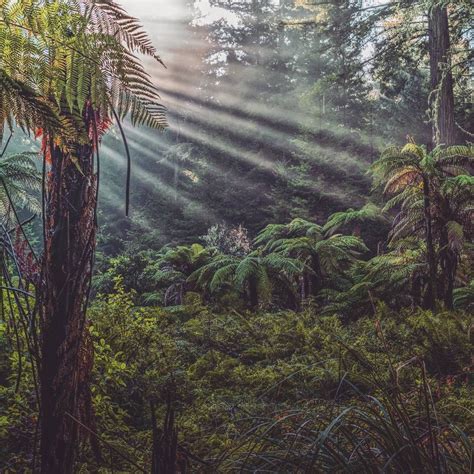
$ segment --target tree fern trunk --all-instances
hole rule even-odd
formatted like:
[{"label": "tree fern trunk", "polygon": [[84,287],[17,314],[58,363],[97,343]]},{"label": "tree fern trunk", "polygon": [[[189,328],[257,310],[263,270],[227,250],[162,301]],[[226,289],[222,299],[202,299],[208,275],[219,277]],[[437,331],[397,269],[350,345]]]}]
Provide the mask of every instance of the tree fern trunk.
[{"label": "tree fern trunk", "polygon": [[310,286],[310,293],[309,291],[310,296],[316,297],[322,288],[322,274],[320,260],[318,255],[313,255],[311,258],[311,266],[313,273],[309,277],[311,285]]},{"label": "tree fern trunk", "polygon": [[178,461],[178,438],[177,431],[174,424],[174,410],[172,409],[170,401],[168,401],[163,428],[160,430],[157,425],[154,404],[151,403],[153,443],[152,463],[151,474],[174,474],[178,472],[185,473],[187,469],[186,462],[182,463],[181,469],[177,467],[180,463]]},{"label": "tree fern trunk", "polygon": [[432,227],[430,192],[428,179],[424,176],[423,179],[424,207],[425,229],[425,233],[427,249],[427,260],[429,276],[428,279],[428,286],[425,298],[425,306],[430,309],[434,310],[436,305],[437,293],[437,280],[436,257],[433,238]]},{"label": "tree fern trunk", "polygon": [[306,299],[306,277],[304,273],[300,278],[299,285],[300,283],[300,296],[301,304],[303,304]]},{"label": "tree fern trunk", "polygon": [[449,258],[447,263],[446,278],[446,288],[444,296],[444,304],[446,308],[450,310],[454,308],[454,300],[453,295],[455,282],[455,278],[457,269],[457,261],[450,255],[451,258]]},{"label": "tree fern trunk", "polygon": [[42,269],[41,308],[41,363],[40,372],[41,394],[41,473],[46,474],[67,474],[73,472],[75,447],[78,441],[79,428],[76,420],[87,421],[83,416],[90,411],[90,395],[88,391],[88,379],[92,362],[92,350],[84,336],[86,321],[86,307],[89,290],[96,231],[95,217],[96,181],[93,169],[93,147],[89,144],[67,146],[69,151],[54,143],[54,138],[50,137],[45,150],[51,161],[51,169],[46,180],[45,211],[45,245]]},{"label": "tree fern trunk", "polygon": [[439,293],[443,295],[443,300],[444,304],[447,309],[453,309],[453,295],[457,265],[457,256],[449,247],[449,241],[447,229],[445,224],[442,230],[440,238],[440,262],[442,274],[441,287]]},{"label": "tree fern trunk", "polygon": [[257,284],[257,280],[255,276],[251,276],[248,283],[249,297],[250,306],[252,309],[256,309],[258,307],[259,303],[258,291]]}]

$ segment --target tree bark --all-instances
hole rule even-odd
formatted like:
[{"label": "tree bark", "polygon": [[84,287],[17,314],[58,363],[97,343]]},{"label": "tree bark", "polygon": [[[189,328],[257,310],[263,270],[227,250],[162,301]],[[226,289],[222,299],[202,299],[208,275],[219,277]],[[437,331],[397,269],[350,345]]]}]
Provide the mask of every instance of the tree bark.
[{"label": "tree bark", "polygon": [[313,255],[311,258],[311,268],[313,272],[310,277],[311,286],[309,295],[316,297],[322,288],[323,279],[321,267],[320,260],[318,255]]},{"label": "tree bark", "polygon": [[433,238],[432,227],[431,206],[429,182],[425,175],[423,179],[424,207],[425,229],[425,233],[427,249],[428,277],[428,285],[425,297],[425,306],[429,309],[434,310],[436,306],[437,292],[437,272],[436,257]]},{"label": "tree bark", "polygon": [[171,406],[171,402],[168,401],[163,428],[160,430],[157,426],[155,411],[155,405],[151,403],[153,443],[152,463],[151,474],[174,474],[179,472],[184,474],[187,470],[187,464],[185,459],[179,462],[178,447],[178,437],[174,422],[174,411]]},{"label": "tree bark", "polygon": [[450,41],[448,15],[446,6],[437,5],[431,8],[428,15],[430,72],[432,93],[430,101],[430,108],[432,116],[433,132],[433,136],[432,141],[434,146],[441,144],[448,146],[453,145],[456,141],[456,134],[454,108],[453,77],[452,78],[450,55]]},{"label": "tree bark", "polygon": [[250,307],[253,309],[257,309],[259,304],[259,298],[257,284],[257,279],[255,276],[251,276],[248,283],[249,297]]},{"label": "tree bark", "polygon": [[444,304],[447,309],[453,309],[454,306],[453,301],[453,294],[457,269],[458,259],[457,255],[449,247],[449,242],[448,233],[445,225],[442,230],[440,238],[440,248],[441,248],[439,257],[442,275],[439,293],[443,295],[443,300]]},{"label": "tree bark", "polygon": [[68,474],[73,472],[75,447],[78,442],[79,427],[72,417],[86,423],[91,412],[91,404],[88,381],[92,365],[92,348],[86,335],[86,309],[89,292],[96,233],[95,211],[96,199],[96,178],[93,167],[93,148],[92,143],[59,145],[52,136],[45,139],[45,156],[49,156],[52,164],[45,183],[45,246],[42,267],[42,285],[38,293],[41,297],[41,355],[40,378],[41,392],[40,423],[41,439],[40,444],[41,474]]},{"label": "tree bark", "polygon": [[454,307],[454,301],[453,296],[457,266],[457,262],[452,255],[448,255],[448,260],[446,264],[447,265],[446,274],[446,286],[444,296],[444,304],[446,308],[452,310]]}]

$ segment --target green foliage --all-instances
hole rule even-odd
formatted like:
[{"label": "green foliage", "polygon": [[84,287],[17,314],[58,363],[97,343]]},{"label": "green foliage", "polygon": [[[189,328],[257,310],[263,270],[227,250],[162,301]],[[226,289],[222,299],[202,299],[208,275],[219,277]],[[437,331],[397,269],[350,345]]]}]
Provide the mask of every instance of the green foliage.
[{"label": "green foliage", "polygon": [[380,222],[384,222],[386,218],[379,207],[374,204],[369,202],[360,209],[348,209],[348,210],[335,213],[329,217],[324,227],[324,231],[331,235],[340,229],[351,225],[355,231],[361,223],[369,221]]},{"label": "green foliage", "polygon": [[[307,468],[313,462],[322,470],[343,462],[357,469],[374,463],[365,449],[349,457],[356,444],[368,439],[379,454],[378,463],[392,462],[399,467],[410,461],[426,470],[430,463],[453,466],[464,473],[473,450],[469,438],[472,428],[466,413],[474,409],[468,375],[472,345],[469,335],[471,319],[466,313],[443,312],[435,315],[427,311],[395,313],[381,307],[374,316],[366,316],[347,326],[334,316],[322,316],[313,310],[258,313],[231,311],[216,314],[191,295],[178,309],[139,308],[133,305],[133,294],[124,292],[118,280],[114,293],[96,302],[91,309],[92,331],[96,348],[96,363],[94,379],[94,398],[100,435],[140,465],[148,466],[151,437],[149,400],[158,405],[158,416],[163,417],[169,398],[175,406],[180,446],[192,455],[193,470],[207,470],[214,472],[230,472],[236,468],[262,469],[271,456],[278,472]],[[433,459],[429,446],[428,418],[431,424],[442,461]],[[115,469],[130,470],[124,460],[112,454]],[[406,443],[407,457],[394,454]],[[336,438],[344,433],[346,442],[334,445]],[[86,455],[82,460],[85,466],[92,466]],[[427,403],[420,393],[430,397]]]},{"label": "green foliage", "polygon": [[[378,59],[369,85],[364,54],[374,20],[393,19],[395,1],[361,10],[358,2],[334,1],[319,5],[284,2],[230,2],[227,8],[242,21],[238,30],[221,21],[208,30],[216,57],[227,57],[223,65],[208,59],[199,92],[213,98],[196,102],[197,116],[182,114],[183,132],[166,136],[158,158],[139,142],[139,151],[154,158],[138,175],[136,198],[141,207],[135,220],[110,226],[114,253],[122,246],[123,252],[99,262],[87,329],[94,342],[93,402],[96,416],[90,423],[104,447],[102,460],[97,460],[88,446],[81,446],[77,472],[135,472],[121,453],[149,472],[152,443],[152,404],[161,423],[170,404],[175,411],[181,457],[188,457],[195,472],[271,471],[276,472],[468,472],[472,465],[472,384],[469,378],[472,353],[472,264],[473,146],[439,147],[430,152],[412,141],[403,147],[389,147],[371,167],[375,200],[367,202],[368,178],[364,171],[384,138],[417,133],[423,143],[428,131],[423,121],[428,95],[427,77],[419,67],[425,43],[412,35],[427,8],[422,1],[395,11],[399,18],[374,45]],[[142,54],[161,61],[138,23],[113,1],[63,0],[44,2],[6,0],[0,8],[0,140],[4,125],[68,133],[82,132],[79,142],[90,137],[78,124],[89,101],[106,128],[113,113],[160,129],[166,123],[156,90],[135,55]],[[0,470],[22,472],[29,470],[36,422],[32,380],[24,336],[15,337],[13,321],[0,321]],[[0,173],[15,200],[28,204],[24,190],[39,185],[30,157],[16,154],[0,163]],[[426,239],[428,221],[432,227],[436,285],[448,308],[450,292],[456,311],[423,311],[430,269]],[[452,4],[456,61],[465,57],[461,50],[467,6]],[[234,87],[238,81],[247,94],[240,104],[227,102],[209,86],[215,81]],[[392,50],[408,44],[404,57],[392,57]],[[253,242],[244,228],[216,222],[248,225]],[[468,106],[459,105],[461,118],[467,117]],[[256,53],[255,44],[265,45],[265,54]],[[1,211],[10,206],[0,194]],[[305,21],[304,9],[317,19]],[[194,243],[212,225],[201,243]]]},{"label": "green foliage", "polygon": [[[20,319],[16,306],[10,315],[7,310],[6,305],[2,305],[0,315],[0,469],[9,472],[26,472],[30,469],[35,429],[38,420],[35,387],[35,381],[32,374],[31,356],[28,352],[28,343],[24,332],[19,323]],[[2,289],[0,296],[4,304],[8,299],[7,291]],[[6,319],[8,313],[10,317]]]},{"label": "green foliage", "polygon": [[456,309],[464,309],[467,311],[472,311],[474,308],[474,280],[471,280],[468,286],[458,288],[454,290],[454,305]]},{"label": "green foliage", "polygon": [[[181,453],[188,453],[193,469],[209,472],[230,472],[236,468],[263,469],[271,456],[274,470],[307,469],[311,463],[323,470],[345,465],[357,469],[372,464],[367,449],[349,457],[357,444],[368,442],[379,454],[378,463],[393,462],[399,469],[408,458],[395,454],[405,442],[410,461],[425,471],[430,463],[464,471],[472,454],[470,413],[474,410],[469,371],[472,349],[471,316],[464,312],[409,310],[393,311],[383,304],[369,308],[356,321],[346,322],[334,315],[324,315],[311,305],[300,312],[280,310],[269,312],[212,309],[197,293],[187,292],[181,305],[167,308],[136,306],[136,293],[124,291],[122,278],[115,278],[114,288],[109,295],[97,298],[91,306],[89,331],[93,338],[95,363],[92,387],[97,435],[136,464],[149,468],[152,439],[150,401],[156,406],[158,419],[163,419],[170,400],[175,411]],[[32,380],[26,379],[15,396],[14,385],[16,361],[14,351],[8,350],[3,365],[9,378],[2,377],[0,394],[3,400],[0,421],[10,429],[0,429],[0,447],[19,454],[9,465],[21,469],[28,464],[28,447],[21,443],[23,451],[18,449],[19,439],[35,430],[31,413],[24,408],[31,395]],[[80,451],[78,468],[87,473],[96,468],[129,471],[134,468],[114,451],[105,456],[99,466],[86,445]],[[441,458],[434,458],[426,440],[435,442]],[[333,444],[343,433],[346,440],[341,444]],[[5,325],[1,325],[0,338],[6,338]]]},{"label": "green foliage", "polygon": [[156,88],[137,57],[138,53],[148,55],[161,62],[153,46],[136,19],[131,17],[113,1],[97,2],[65,0],[46,2],[8,0],[2,3],[0,27],[0,76],[1,83],[0,120],[2,131],[5,121],[12,130],[14,121],[28,131],[42,128],[46,130],[59,129],[70,134],[82,132],[81,139],[86,141],[85,132],[78,124],[83,120],[81,116],[87,101],[102,119],[112,117],[115,111],[121,119],[130,114],[133,124],[143,124],[160,129],[165,126],[164,108],[160,103]]},{"label": "green foliage", "polygon": [[291,289],[294,277],[302,273],[304,265],[296,259],[274,253],[267,255],[263,255],[257,250],[243,257],[239,257],[224,255],[217,255],[207,264],[200,268],[190,276],[191,281],[195,281],[198,287],[209,290],[211,294],[227,285],[245,294],[248,289],[250,305],[255,306],[260,302],[268,303],[272,295],[273,281],[277,280]]},{"label": "green foliage", "polygon": [[40,190],[41,178],[33,158],[37,154],[31,153],[18,154],[8,155],[0,160],[0,216],[8,216],[12,211],[12,203],[32,211],[32,212],[39,213],[41,209],[38,196],[34,194]]},{"label": "green foliage", "polygon": [[[226,307],[238,304],[231,295],[239,295],[254,309],[260,304],[295,309],[311,300],[318,303],[326,314],[334,312],[354,318],[374,309],[379,301],[396,308],[426,306],[427,284],[431,270],[428,257],[429,246],[425,241],[427,225],[431,226],[435,276],[439,279],[440,295],[447,307],[453,307],[452,295],[456,294],[456,304],[469,306],[467,289],[453,291],[471,278],[472,234],[471,212],[473,197],[472,179],[469,170],[472,165],[472,146],[439,147],[429,153],[422,147],[411,142],[401,148],[389,147],[371,167],[375,188],[381,188],[388,199],[384,210],[370,202],[358,210],[351,209],[331,215],[324,225],[299,217],[286,224],[269,224],[256,235],[252,249],[244,229],[213,226],[204,239],[207,249],[199,245],[166,247],[152,256],[148,255],[136,280],[153,282],[145,290],[138,284],[126,286],[138,290],[149,304],[162,300],[165,304],[181,304],[186,291],[199,291],[205,300]],[[386,243],[379,241],[369,250],[361,237],[374,232],[374,227],[389,224],[391,229]],[[126,258],[121,272],[127,281],[133,273],[131,262],[136,259],[135,255]],[[110,281],[110,273],[97,277]],[[352,235],[337,234],[338,231],[352,231]],[[117,271],[116,264],[122,257],[111,262]]]}]

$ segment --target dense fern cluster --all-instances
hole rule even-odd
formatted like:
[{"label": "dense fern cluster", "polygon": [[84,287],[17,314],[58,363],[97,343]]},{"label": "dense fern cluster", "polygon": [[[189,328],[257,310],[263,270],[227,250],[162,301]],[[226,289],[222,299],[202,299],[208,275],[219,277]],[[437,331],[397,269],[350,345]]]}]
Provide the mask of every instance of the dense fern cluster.
[{"label": "dense fern cluster", "polygon": [[[473,165],[474,155],[472,147],[438,148],[429,154],[420,146],[411,143],[401,149],[390,147],[372,167],[375,190],[381,189],[387,200],[386,205],[378,206],[370,202],[360,209],[334,213],[323,226],[297,217],[288,224],[270,224],[262,230],[244,252],[232,253],[227,245],[205,236],[206,248],[200,245],[167,247],[158,252],[148,251],[130,256],[125,255],[115,258],[98,273],[95,280],[97,291],[110,291],[114,276],[123,275],[127,288],[137,290],[146,304],[159,303],[170,305],[181,304],[187,291],[199,292],[206,301],[219,305],[248,305],[253,308],[264,307],[299,309],[310,303],[318,305],[325,314],[337,313],[353,317],[374,310],[378,302],[382,301],[398,309],[403,307],[430,306],[430,270],[433,263],[438,298],[448,307],[470,305],[468,285],[472,278],[472,205],[474,197],[470,169]],[[375,226],[387,228],[386,239],[370,250],[362,240]],[[434,254],[434,263],[430,261],[429,245]],[[431,240],[426,237],[429,225]]]}]

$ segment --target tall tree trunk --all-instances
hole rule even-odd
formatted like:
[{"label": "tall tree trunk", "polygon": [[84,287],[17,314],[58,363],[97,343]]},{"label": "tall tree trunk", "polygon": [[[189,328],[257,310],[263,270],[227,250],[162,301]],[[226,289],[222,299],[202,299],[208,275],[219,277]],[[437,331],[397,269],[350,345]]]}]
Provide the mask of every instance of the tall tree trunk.
[{"label": "tall tree trunk", "polygon": [[428,281],[428,286],[425,298],[425,306],[430,309],[434,310],[436,306],[437,292],[437,280],[436,257],[433,238],[430,195],[429,182],[425,175],[423,179],[424,207],[425,231],[427,250],[427,259],[429,276]]},{"label": "tall tree trunk", "polygon": [[77,421],[86,422],[91,409],[88,388],[88,378],[92,364],[92,349],[85,334],[86,328],[86,308],[89,291],[96,232],[95,212],[96,198],[96,180],[93,167],[93,148],[92,143],[59,145],[52,136],[45,140],[45,155],[49,155],[52,165],[46,178],[45,203],[45,246],[42,266],[41,311],[41,361],[40,374],[41,396],[41,442],[40,446],[41,470],[42,474],[68,474],[73,472],[75,447],[78,441],[79,427]]},{"label": "tall tree trunk", "polygon": [[443,144],[448,146],[454,144],[456,140],[456,133],[454,111],[454,104],[453,81],[451,69],[450,52],[450,44],[448,15],[446,6],[438,5],[432,7],[429,12],[429,49],[430,65],[431,87],[432,93],[430,107],[433,123],[433,146]]}]

